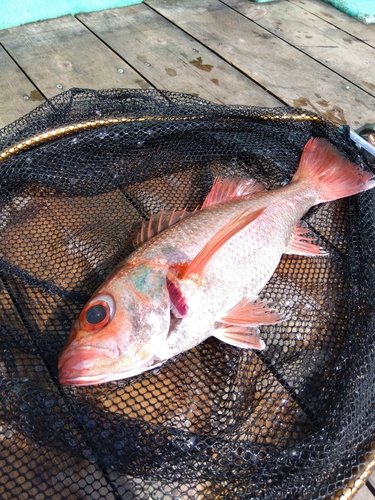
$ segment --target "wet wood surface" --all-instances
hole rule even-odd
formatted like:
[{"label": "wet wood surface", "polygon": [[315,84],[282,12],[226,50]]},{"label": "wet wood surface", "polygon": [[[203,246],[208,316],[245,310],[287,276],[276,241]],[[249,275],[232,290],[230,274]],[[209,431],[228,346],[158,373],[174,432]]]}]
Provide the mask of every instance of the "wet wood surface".
[{"label": "wet wood surface", "polygon": [[[100,88],[156,88],[192,94],[218,103],[269,106],[289,105],[317,112],[338,125],[347,123],[354,130],[366,123],[375,123],[375,25],[363,25],[319,0],[284,0],[267,4],[258,4],[245,0],[146,0],[140,5],[59,18],[0,31],[0,128],[4,127],[38,106],[43,101],[73,87]],[[356,495],[354,500],[368,500],[374,498],[375,472]],[[20,447],[30,445],[20,437]],[[75,494],[71,488],[67,497]]]},{"label": "wet wood surface", "polygon": [[247,0],[208,0],[204,5],[198,0],[147,0],[141,4],[124,8],[59,18],[0,31],[0,62],[3,70],[0,79],[0,126],[5,126],[35,107],[44,100],[72,87],[101,88],[141,88],[154,87],[193,94],[216,102],[268,106],[284,104],[316,111],[338,124],[348,123],[353,129],[374,121],[375,99],[375,28],[358,22],[318,0],[286,0],[259,5]]}]

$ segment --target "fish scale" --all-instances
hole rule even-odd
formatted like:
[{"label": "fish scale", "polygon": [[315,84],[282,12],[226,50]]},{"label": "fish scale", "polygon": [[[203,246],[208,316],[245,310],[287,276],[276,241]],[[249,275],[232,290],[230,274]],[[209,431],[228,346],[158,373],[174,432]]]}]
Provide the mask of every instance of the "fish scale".
[{"label": "fish scale", "polygon": [[[280,199],[274,205],[269,208],[255,221],[235,236],[223,247],[205,275],[204,284],[199,289],[193,281],[180,284],[188,304],[204,302],[204,307],[194,307],[194,312],[177,324],[174,330],[170,330],[166,347],[159,356],[168,359],[173,356],[177,351],[182,352],[193,347],[214,333],[215,319],[219,320],[222,315],[237,304],[241,299],[257,296],[271,277],[290,241],[295,225],[299,221],[301,212],[305,213],[311,205],[310,201],[311,197],[306,196],[307,202],[303,205],[297,205],[293,199],[289,199],[286,205],[284,198],[289,193],[280,190],[278,194]],[[256,207],[260,205],[250,198],[237,206],[236,212],[240,213],[244,209],[243,205],[247,202]],[[225,212],[226,208],[224,203],[220,210]],[[290,204],[299,207],[291,210]],[[176,245],[181,243],[176,235]],[[264,196],[258,201],[264,203]],[[296,198],[300,202],[300,192]],[[184,343],[180,342],[182,338],[186,339]],[[210,215],[216,217],[216,213]],[[205,246],[201,242],[200,247]]]},{"label": "fish scale", "polygon": [[375,184],[371,173],[364,171],[341,156],[337,150],[323,139],[311,139],[305,146],[297,169],[289,185],[265,192],[262,185],[251,179],[217,179],[201,209],[189,214],[185,211],[155,215],[142,230],[141,246],[116,267],[85,306],[73,325],[66,345],[59,359],[59,381],[64,384],[79,385],[95,384],[133,376],[160,365],[172,357],[197,345],[212,335],[223,341],[241,348],[263,349],[265,345],[259,336],[259,326],[281,322],[286,318],[256,298],[271,277],[284,253],[311,256],[326,255],[324,251],[315,245],[300,224],[301,217],[314,205],[348,196],[373,188]]}]

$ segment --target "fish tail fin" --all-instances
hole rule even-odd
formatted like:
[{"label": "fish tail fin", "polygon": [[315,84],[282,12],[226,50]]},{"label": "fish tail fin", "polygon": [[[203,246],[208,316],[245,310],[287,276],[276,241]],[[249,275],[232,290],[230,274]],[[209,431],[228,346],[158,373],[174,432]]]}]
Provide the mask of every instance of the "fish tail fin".
[{"label": "fish tail fin", "polygon": [[375,187],[375,180],[372,173],[364,170],[345,158],[328,142],[321,138],[313,138],[308,141],[303,151],[298,168],[292,179],[292,183],[299,182],[308,182],[316,187],[319,194],[319,199],[317,203],[326,202],[353,195],[358,193]]}]

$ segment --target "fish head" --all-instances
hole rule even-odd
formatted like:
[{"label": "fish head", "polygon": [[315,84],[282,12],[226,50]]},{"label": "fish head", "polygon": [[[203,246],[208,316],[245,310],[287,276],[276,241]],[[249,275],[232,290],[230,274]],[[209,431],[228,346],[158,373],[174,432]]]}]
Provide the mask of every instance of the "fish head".
[{"label": "fish head", "polygon": [[60,356],[58,366],[58,376],[60,384],[73,385],[88,385],[101,383],[137,375],[162,363],[157,356],[158,350],[168,335],[170,320],[170,300],[166,282],[167,264],[163,263],[144,263],[137,265],[125,264],[112,273],[86,304],[73,324],[66,344]]}]

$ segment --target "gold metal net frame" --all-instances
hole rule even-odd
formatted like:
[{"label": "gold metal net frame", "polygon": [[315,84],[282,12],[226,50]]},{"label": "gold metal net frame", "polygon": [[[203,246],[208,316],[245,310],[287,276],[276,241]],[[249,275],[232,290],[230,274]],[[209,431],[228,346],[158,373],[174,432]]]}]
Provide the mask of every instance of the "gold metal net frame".
[{"label": "gold metal net frame", "polygon": [[262,354],[240,350],[211,339],[171,360],[158,369],[127,380],[85,388],[58,386],[56,362],[76,314],[111,269],[133,249],[133,242],[143,220],[162,209],[194,208],[202,202],[217,175],[252,176],[272,188],[287,183],[295,170],[301,150],[310,137],[325,137],[352,161],[368,168],[359,150],[350,142],[346,129],[339,130],[318,115],[289,108],[274,109],[218,105],[186,95],[150,90],[95,91],[74,89],[48,101],[1,132],[1,235],[0,239],[1,319],[1,391],[0,418],[4,481],[0,481],[0,492],[6,499],[14,492],[24,497],[63,498],[81,491],[90,497],[139,498],[280,498],[350,498],[363,483],[374,464],[374,425],[371,418],[375,395],[373,359],[374,342],[375,258],[371,245],[375,231],[373,192],[311,209],[303,219],[331,256],[326,259],[285,256],[261,295],[291,317],[287,322],[261,329],[267,348]]}]

